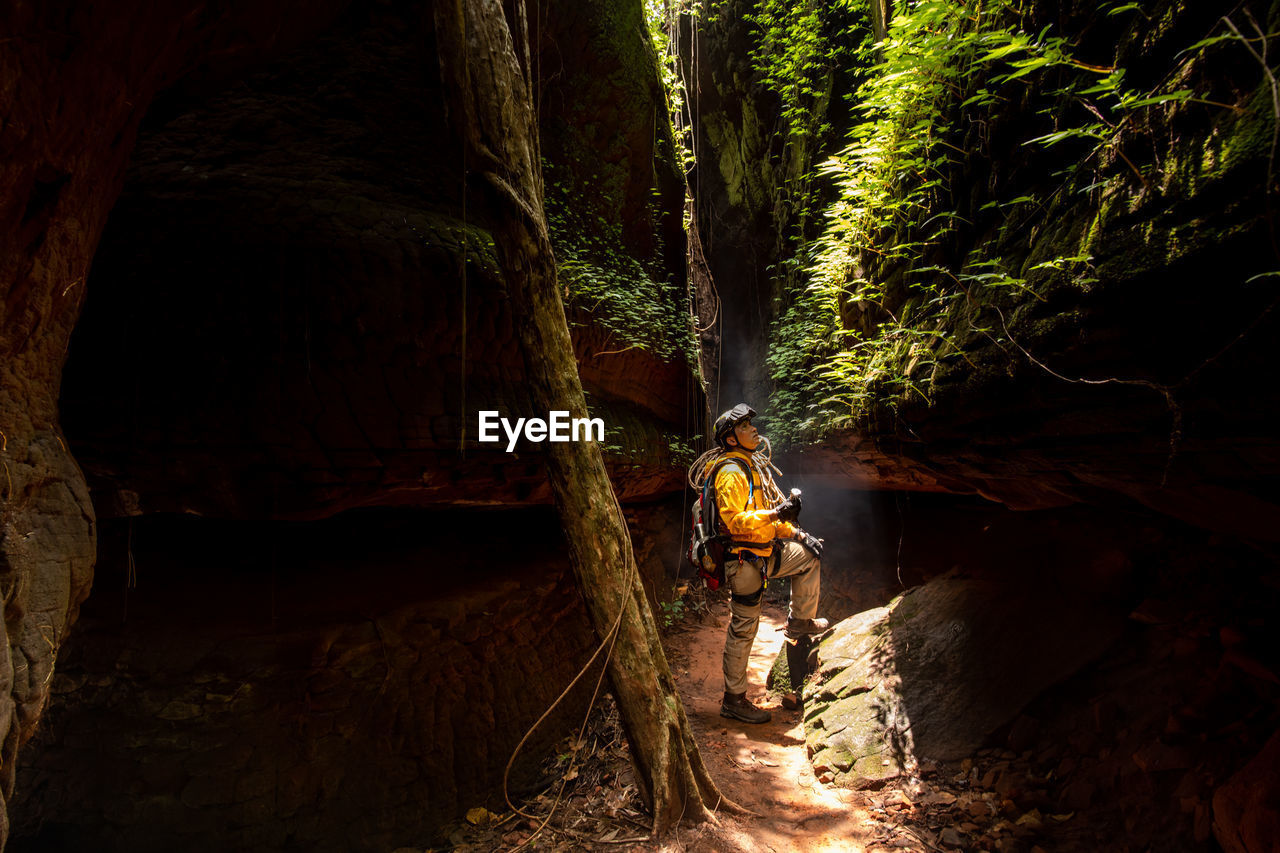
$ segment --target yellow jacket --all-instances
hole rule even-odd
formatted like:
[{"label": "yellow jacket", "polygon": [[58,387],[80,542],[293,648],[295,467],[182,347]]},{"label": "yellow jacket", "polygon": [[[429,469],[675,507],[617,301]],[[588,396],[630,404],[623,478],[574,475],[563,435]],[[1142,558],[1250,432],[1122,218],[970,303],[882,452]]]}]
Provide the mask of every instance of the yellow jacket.
[{"label": "yellow jacket", "polygon": [[[729,534],[734,541],[732,549],[739,549],[766,557],[771,555],[773,539],[793,539],[796,529],[789,523],[774,520],[772,507],[763,500],[760,475],[749,454],[741,450],[732,450],[709,462],[708,470],[726,457],[737,461],[722,466],[716,477],[714,485],[722,531]],[[744,473],[744,468],[750,472],[751,482]]]}]

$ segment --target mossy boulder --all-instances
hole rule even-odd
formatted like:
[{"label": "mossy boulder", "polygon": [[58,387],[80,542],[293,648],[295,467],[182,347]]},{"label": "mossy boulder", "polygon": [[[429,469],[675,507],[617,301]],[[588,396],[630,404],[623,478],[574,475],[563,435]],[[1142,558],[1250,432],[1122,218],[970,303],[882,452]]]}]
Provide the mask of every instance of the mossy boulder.
[{"label": "mossy boulder", "polygon": [[913,770],[918,758],[955,759],[969,755],[1043,690],[1070,675],[1103,652],[1121,632],[1125,609],[1104,604],[1095,596],[1049,583],[1001,581],[948,575],[906,592],[884,607],[868,610],[841,622],[817,650],[816,671],[804,691],[807,750],[816,773],[852,787],[869,787]]}]

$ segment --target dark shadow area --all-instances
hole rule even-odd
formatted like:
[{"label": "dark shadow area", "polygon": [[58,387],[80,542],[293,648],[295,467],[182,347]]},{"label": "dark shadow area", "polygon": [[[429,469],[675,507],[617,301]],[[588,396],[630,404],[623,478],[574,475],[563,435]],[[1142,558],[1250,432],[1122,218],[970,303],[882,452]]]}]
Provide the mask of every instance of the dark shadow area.
[{"label": "dark shadow area", "polygon": [[[172,516],[106,521],[94,589],[61,653],[50,706],[24,756],[10,850],[378,850],[429,845],[441,825],[469,807],[500,802],[501,772],[519,738],[573,677],[594,648],[554,511],[355,512],[315,523],[236,523]],[[536,786],[537,765],[587,703],[589,677],[528,743],[513,773],[514,791]]]},{"label": "dark shadow area", "polygon": [[[945,808],[921,808],[903,816],[933,833],[949,825],[969,849],[1134,850],[1213,850],[1214,795],[1259,752],[1280,723],[1280,661],[1269,638],[1280,596],[1280,565],[1268,548],[1139,512],[1070,508],[1022,514],[993,508],[979,527],[931,545],[938,552],[952,551],[953,569],[909,592],[893,609],[869,665],[874,677],[892,682],[895,689],[879,707],[887,747],[902,766],[918,770],[926,785],[951,793]],[[973,506],[960,503],[957,519],[977,520]]]}]

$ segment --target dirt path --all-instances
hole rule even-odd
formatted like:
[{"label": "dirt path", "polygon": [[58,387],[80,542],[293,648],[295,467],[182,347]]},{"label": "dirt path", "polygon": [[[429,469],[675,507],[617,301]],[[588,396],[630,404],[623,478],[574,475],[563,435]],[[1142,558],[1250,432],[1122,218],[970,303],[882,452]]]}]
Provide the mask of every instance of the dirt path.
[{"label": "dirt path", "polygon": [[585,738],[568,737],[543,764],[547,778],[562,780],[524,802],[527,818],[477,807],[446,833],[453,853],[758,853],[900,853],[979,853],[1043,853],[1047,850],[1111,850],[1128,830],[1119,820],[1093,825],[1060,808],[1043,790],[1049,776],[1043,765],[1033,772],[1031,753],[987,747],[961,762],[923,762],[920,778],[898,780],[876,791],[855,791],[817,782],[808,763],[799,712],[782,710],[778,697],[769,697],[764,687],[770,667],[783,645],[783,606],[767,599],[750,663],[750,699],[773,712],[772,722],[755,726],[719,717],[723,685],[721,662],[729,609],[725,600],[698,607],[664,635],[664,645],[704,760],[723,794],[754,812],[756,817],[736,817],[721,813],[716,823],[683,824],[662,840],[648,838],[649,821],[632,770],[621,722],[612,700],[597,705]]},{"label": "dirt path", "polygon": [[770,667],[782,647],[785,612],[776,605],[767,602],[751,655],[749,699],[773,712],[772,722],[759,725],[746,724],[719,716],[723,685],[721,662],[728,612],[722,603],[708,616],[680,631],[670,644],[677,680],[705,761],[724,794],[762,816],[757,819],[727,823],[728,841],[740,841],[744,849],[772,851],[776,853],[825,853],[829,851],[862,851],[885,844],[882,827],[857,793],[818,783],[807,761],[800,712],[784,710],[776,698],[767,697],[764,687]]},{"label": "dirt path", "polygon": [[562,800],[554,786],[524,804],[535,815],[554,814],[555,822],[543,833],[537,820],[519,820],[477,809],[479,816],[448,834],[454,853],[522,853],[542,850],[557,853],[824,853],[944,853],[935,834],[910,822],[928,802],[929,786],[914,782],[873,792],[859,792],[819,783],[808,764],[800,713],[782,709],[778,698],[768,696],[764,687],[770,667],[782,647],[785,612],[777,602],[767,599],[750,661],[750,699],[773,712],[772,722],[753,726],[718,715],[723,692],[722,655],[728,616],[727,601],[712,602],[710,613],[688,615],[664,637],[664,644],[704,760],[723,793],[758,816],[738,818],[721,813],[718,822],[681,826],[661,842],[642,837],[649,818],[643,812],[616,708],[598,715],[595,730],[583,741],[561,748],[565,755],[548,760],[548,771],[563,774],[567,754],[591,744],[566,780],[574,780]]}]

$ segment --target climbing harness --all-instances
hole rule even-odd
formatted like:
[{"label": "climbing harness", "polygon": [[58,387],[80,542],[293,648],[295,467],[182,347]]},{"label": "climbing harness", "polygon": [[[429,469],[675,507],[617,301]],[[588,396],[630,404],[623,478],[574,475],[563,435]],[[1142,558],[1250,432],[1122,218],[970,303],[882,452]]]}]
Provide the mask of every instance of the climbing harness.
[{"label": "climbing harness", "polygon": [[[714,591],[726,582],[725,567],[726,558],[736,556],[739,563],[755,557],[742,548],[761,547],[761,543],[737,541],[721,530],[721,521],[714,486],[716,478],[726,464],[736,464],[744,470],[749,486],[747,506],[755,504],[757,476],[763,498],[770,506],[780,503],[783,498],[768,469],[781,473],[771,462],[771,448],[767,439],[761,437],[761,447],[752,455],[751,466],[741,457],[727,456],[720,447],[709,451],[698,458],[689,469],[689,485],[700,494],[693,504],[689,542],[686,556],[710,591]],[[752,606],[758,603],[768,580],[767,557],[761,568],[762,586],[760,592],[744,597],[755,600],[740,602]]]}]

